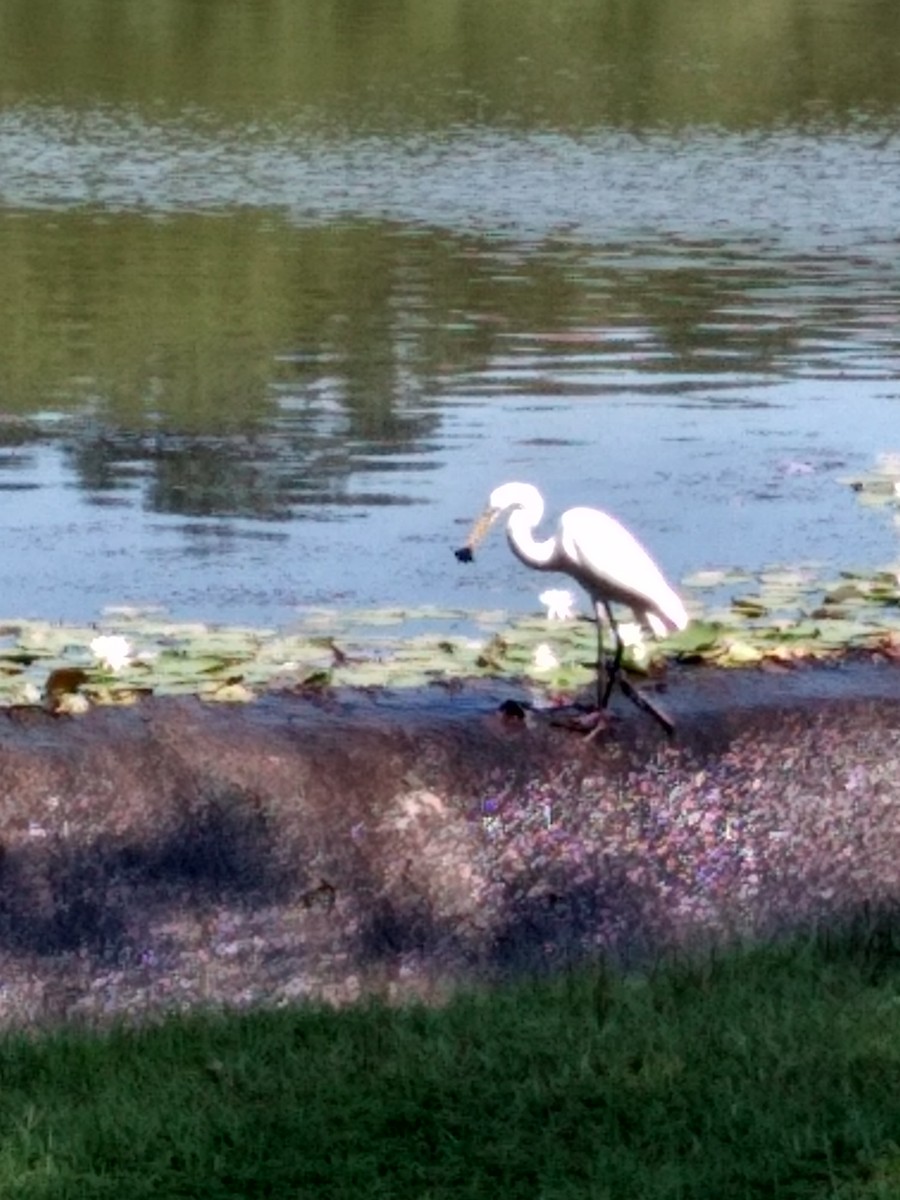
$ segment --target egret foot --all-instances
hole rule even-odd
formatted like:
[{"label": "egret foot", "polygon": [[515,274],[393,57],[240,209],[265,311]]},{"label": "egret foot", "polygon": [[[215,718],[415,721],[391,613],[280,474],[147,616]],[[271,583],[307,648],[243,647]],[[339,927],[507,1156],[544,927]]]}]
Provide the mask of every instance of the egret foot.
[{"label": "egret foot", "polygon": [[551,710],[548,720],[551,725],[584,734],[590,739],[608,729],[615,723],[616,717],[607,709],[596,707],[567,706],[559,709]]},{"label": "egret foot", "polygon": [[601,708],[588,715],[587,719],[583,728],[586,730],[584,738],[585,743],[592,741],[597,737],[611,729],[617,718],[606,708]]}]

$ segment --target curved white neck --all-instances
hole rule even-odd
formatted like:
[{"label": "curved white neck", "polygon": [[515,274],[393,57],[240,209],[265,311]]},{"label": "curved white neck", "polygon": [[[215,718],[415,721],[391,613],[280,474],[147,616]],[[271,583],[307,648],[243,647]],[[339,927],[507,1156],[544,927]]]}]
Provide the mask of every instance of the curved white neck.
[{"label": "curved white neck", "polygon": [[557,548],[553,537],[538,541],[534,536],[535,525],[531,523],[529,516],[522,510],[517,510],[510,515],[507,526],[507,537],[511,548],[518,558],[527,565],[537,569],[549,569],[553,567]]}]

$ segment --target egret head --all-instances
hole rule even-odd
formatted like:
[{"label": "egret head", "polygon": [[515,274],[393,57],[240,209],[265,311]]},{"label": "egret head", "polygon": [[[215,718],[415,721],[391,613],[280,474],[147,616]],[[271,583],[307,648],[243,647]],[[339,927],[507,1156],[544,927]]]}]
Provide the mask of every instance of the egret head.
[{"label": "egret head", "polygon": [[516,509],[525,509],[529,514],[530,523],[537,524],[543,512],[543,502],[539,492],[533,485],[517,482],[511,482],[499,486],[492,491],[486,508],[474,523],[465,544],[454,552],[460,562],[473,562],[474,551],[486,535],[495,521],[506,512]]}]

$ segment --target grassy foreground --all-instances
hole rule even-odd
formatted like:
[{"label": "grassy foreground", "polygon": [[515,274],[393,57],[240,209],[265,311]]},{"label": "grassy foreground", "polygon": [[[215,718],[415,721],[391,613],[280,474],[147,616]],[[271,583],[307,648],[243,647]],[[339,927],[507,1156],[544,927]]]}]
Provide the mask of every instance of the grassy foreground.
[{"label": "grassy foreground", "polygon": [[322,1197],[508,1197],[537,1198],[900,1197],[900,956],[890,930],[727,955],[696,965],[666,966],[638,979],[589,970],[554,981],[473,992],[440,1009],[364,1006],[339,1012],[319,1009],[173,1019],[153,1028],[96,1035],[68,1032],[0,1039],[0,1197],[9,1198]]}]

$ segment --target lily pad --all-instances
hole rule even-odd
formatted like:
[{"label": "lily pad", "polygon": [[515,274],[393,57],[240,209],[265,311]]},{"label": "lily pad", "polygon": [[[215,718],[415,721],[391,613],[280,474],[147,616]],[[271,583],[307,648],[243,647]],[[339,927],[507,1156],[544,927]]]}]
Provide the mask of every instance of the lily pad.
[{"label": "lily pad", "polygon": [[753,596],[733,597],[731,604],[734,611],[745,617],[754,618],[765,616],[769,611],[768,607],[761,597]]},{"label": "lily pad", "polygon": [[865,600],[869,589],[860,581],[845,581],[825,592],[825,604],[839,604],[857,600]]},{"label": "lily pad", "polygon": [[666,638],[664,644],[667,650],[678,655],[687,655],[696,654],[709,649],[716,645],[722,631],[721,624],[698,620],[690,623],[685,630],[673,634]]},{"label": "lily pad", "polygon": [[682,579],[682,587],[699,590],[716,588],[730,583],[746,583],[752,577],[746,573],[735,568],[708,568],[693,572]]},{"label": "lily pad", "polygon": [[722,649],[721,656],[716,660],[731,665],[742,666],[760,662],[764,656],[764,652],[757,646],[752,645],[746,641],[738,639],[726,641]]}]

